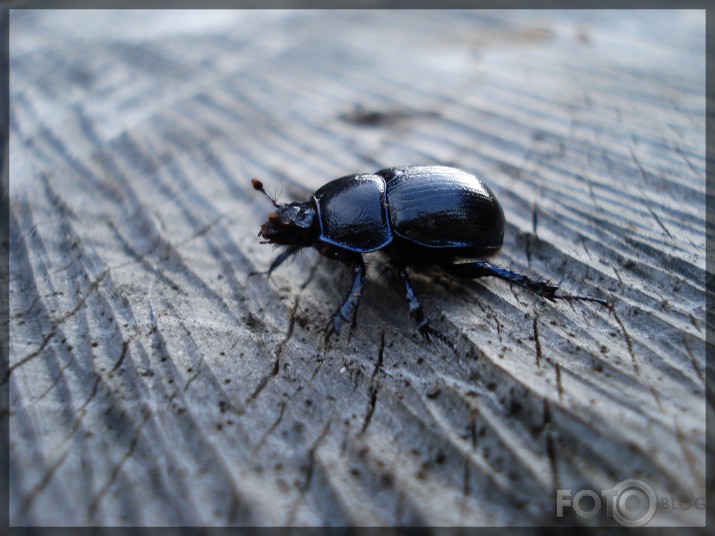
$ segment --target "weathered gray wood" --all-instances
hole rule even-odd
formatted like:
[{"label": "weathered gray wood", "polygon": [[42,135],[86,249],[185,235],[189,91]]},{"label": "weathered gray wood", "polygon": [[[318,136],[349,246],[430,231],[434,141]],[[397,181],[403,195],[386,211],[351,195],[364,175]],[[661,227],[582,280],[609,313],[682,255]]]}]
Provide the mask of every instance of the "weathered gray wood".
[{"label": "weathered gray wood", "polygon": [[[10,522],[16,525],[555,525],[555,489],[608,489],[630,476],[651,484],[660,497],[704,497],[705,489],[705,330],[705,132],[704,12],[197,12],[20,12],[11,15],[11,189],[10,372]],[[416,337],[400,291],[372,258],[357,329],[324,347],[322,330],[349,286],[348,274],[329,268],[312,252],[277,270],[270,280],[248,273],[266,269],[275,253],[255,236],[270,207],[248,182],[255,175],[286,199],[302,196],[333,177],[392,165],[448,163],[484,176],[502,202],[510,225],[497,263],[560,281],[564,290],[612,299],[616,313],[588,304],[551,304],[498,281],[457,282],[435,272],[412,280],[434,325],[454,340],[460,355]],[[654,521],[680,525],[703,523],[703,510],[661,510]],[[611,524],[603,515],[584,520],[568,510],[568,523]]]}]

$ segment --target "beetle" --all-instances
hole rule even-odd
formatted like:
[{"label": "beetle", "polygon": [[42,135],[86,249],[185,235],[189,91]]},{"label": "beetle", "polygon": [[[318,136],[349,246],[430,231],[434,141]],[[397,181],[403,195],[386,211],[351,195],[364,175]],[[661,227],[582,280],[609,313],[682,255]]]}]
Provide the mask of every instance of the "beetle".
[{"label": "beetle", "polygon": [[352,174],[330,181],[317,190],[308,201],[282,204],[268,194],[260,180],[252,178],[252,187],[268,196],[275,208],[258,232],[264,243],[285,247],[265,272],[269,275],[288,258],[303,248],[312,247],[326,257],[352,266],[353,280],[350,291],[334,315],[325,337],[339,333],[344,322],[354,322],[366,272],[363,254],[379,251],[387,255],[391,265],[396,268],[403,286],[410,314],[417,323],[417,330],[428,340],[430,335],[442,337],[430,324],[413,290],[407,271],[408,267],[418,271],[434,264],[453,277],[470,279],[492,276],[523,287],[550,301],[565,300],[594,302],[611,309],[610,304],[601,298],[557,293],[559,286],[481,261],[458,262],[467,259],[484,259],[496,253],[503,245],[505,222],[503,210],[492,190],[476,176],[456,168],[440,166],[398,166],[371,173]]}]

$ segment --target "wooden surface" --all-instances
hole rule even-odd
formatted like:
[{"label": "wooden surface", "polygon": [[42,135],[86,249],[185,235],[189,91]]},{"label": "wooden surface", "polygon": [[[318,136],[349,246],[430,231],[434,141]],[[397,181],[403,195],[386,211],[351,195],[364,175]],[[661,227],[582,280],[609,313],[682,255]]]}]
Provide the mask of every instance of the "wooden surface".
[{"label": "wooden surface", "polygon": [[[705,187],[704,12],[442,12],[438,11],[16,12],[11,13],[10,269],[10,366],[2,381],[10,387],[10,522],[14,525],[491,525],[614,524],[604,516],[555,518],[555,489],[609,489],[629,476],[649,483],[660,497],[704,497],[705,489],[705,354]],[[301,199],[331,178],[400,164],[449,164],[485,177],[503,205],[508,222],[504,248],[493,262],[561,282],[563,290],[612,300],[615,314],[592,304],[551,304],[499,281],[458,282],[438,272],[413,277],[414,286],[435,327],[453,339],[459,353],[418,338],[399,287],[373,256],[356,329],[324,346],[323,329],[350,285],[349,270],[333,268],[308,251],[268,279],[248,273],[266,269],[276,253],[255,236],[271,206],[248,182],[255,175],[285,200]],[[660,510],[654,521],[682,525],[703,523],[703,510]]]}]

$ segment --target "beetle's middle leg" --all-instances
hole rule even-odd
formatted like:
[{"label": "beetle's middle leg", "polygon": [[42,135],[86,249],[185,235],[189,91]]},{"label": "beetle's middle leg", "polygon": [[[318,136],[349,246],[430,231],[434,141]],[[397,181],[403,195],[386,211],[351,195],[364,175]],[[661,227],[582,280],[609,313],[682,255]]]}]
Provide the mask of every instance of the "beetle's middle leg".
[{"label": "beetle's middle leg", "polygon": [[404,268],[399,268],[399,276],[404,286],[406,292],[405,297],[407,301],[410,316],[413,317],[417,325],[417,329],[425,338],[429,338],[429,320],[424,314],[423,309],[414,292],[407,273]]},{"label": "beetle's middle leg", "polygon": [[492,276],[523,287],[531,291],[548,300],[553,301],[557,299],[570,300],[588,301],[597,303],[611,309],[611,305],[603,299],[587,296],[564,294],[556,294],[559,287],[544,280],[534,279],[522,274],[506,269],[494,266],[484,262],[469,262],[465,263],[446,264],[442,265],[442,269],[451,275],[460,278],[466,278],[471,279]]},{"label": "beetle's middle leg", "polygon": [[355,318],[361,295],[363,286],[366,268],[362,256],[358,256],[353,267],[353,284],[342,304],[335,314],[326,334],[326,341],[334,333],[339,334],[342,326],[345,322],[352,322],[353,328],[355,324]]},{"label": "beetle's middle leg", "polygon": [[405,297],[408,303],[409,313],[415,320],[417,324],[417,329],[424,339],[429,341],[430,337],[434,337],[444,343],[454,352],[458,354],[457,350],[453,343],[444,335],[429,325],[429,320],[425,314],[423,309],[414,292],[408,276],[404,268],[399,268],[399,275],[406,292]]}]

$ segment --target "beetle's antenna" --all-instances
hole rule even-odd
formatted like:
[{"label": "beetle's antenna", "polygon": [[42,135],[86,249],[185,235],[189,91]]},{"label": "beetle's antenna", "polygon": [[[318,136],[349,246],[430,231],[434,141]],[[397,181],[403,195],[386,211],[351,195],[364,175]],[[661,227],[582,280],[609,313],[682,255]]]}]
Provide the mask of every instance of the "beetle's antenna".
[{"label": "beetle's antenna", "polygon": [[251,182],[254,189],[261,192],[268,197],[274,206],[278,208],[280,206],[277,202],[275,198],[270,196],[265,190],[263,184],[260,180],[256,178],[251,178]]}]

